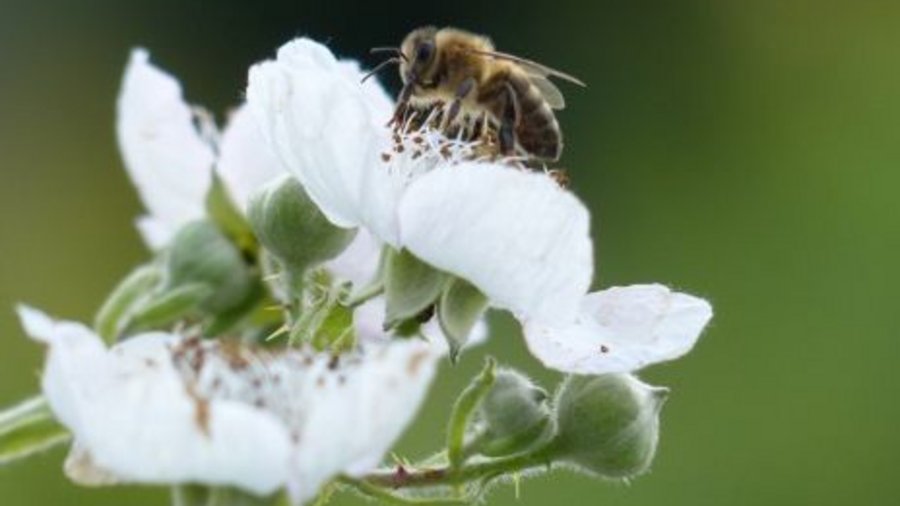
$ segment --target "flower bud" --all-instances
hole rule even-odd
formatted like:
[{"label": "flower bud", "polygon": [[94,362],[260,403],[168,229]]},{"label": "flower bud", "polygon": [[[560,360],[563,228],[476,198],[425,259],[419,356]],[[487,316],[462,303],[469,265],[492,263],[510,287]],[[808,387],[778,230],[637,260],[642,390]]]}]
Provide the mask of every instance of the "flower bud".
[{"label": "flower bud", "polygon": [[667,389],[646,385],[631,375],[617,374],[594,376],[571,376],[564,381],[556,400],[556,416],[558,431],[553,445],[555,458],[572,464],[588,473],[610,478],[628,478],[645,472],[651,463],[657,446],[659,426],[659,413],[667,394]]},{"label": "flower bud", "polygon": [[502,370],[497,372],[492,388],[483,399],[479,409],[480,418],[485,426],[484,442],[480,450],[484,455],[495,456],[507,455],[528,450],[548,440],[553,434],[553,422],[546,391],[534,384],[518,372],[511,370]]},{"label": "flower bud", "polygon": [[197,221],[185,225],[176,235],[167,254],[165,267],[166,281],[162,294],[171,293],[181,288],[198,286],[208,288],[208,293],[199,303],[199,309],[215,315],[231,310],[245,302],[249,294],[254,288],[254,279],[239,250],[214,224],[206,221]]},{"label": "flower bud", "polygon": [[300,182],[290,176],[283,176],[269,183],[252,196],[248,205],[247,213],[250,224],[260,243],[275,257],[284,264],[285,269],[299,276],[308,269],[337,256],[349,245],[356,233],[356,229],[343,229],[332,225],[306,193]]}]

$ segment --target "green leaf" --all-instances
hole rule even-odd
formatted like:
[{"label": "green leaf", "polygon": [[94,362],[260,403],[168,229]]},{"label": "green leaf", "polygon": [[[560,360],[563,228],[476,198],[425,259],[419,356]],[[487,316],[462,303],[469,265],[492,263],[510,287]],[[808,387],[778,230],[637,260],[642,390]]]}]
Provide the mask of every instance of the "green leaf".
[{"label": "green leaf", "polygon": [[385,271],[386,323],[387,328],[394,327],[406,320],[412,319],[427,310],[439,297],[447,281],[447,275],[421,261],[406,250],[390,252],[386,260]]},{"label": "green leaf", "polygon": [[41,397],[34,397],[0,413],[0,467],[36,454],[68,441],[70,436],[67,430],[55,421],[45,400]]},{"label": "green leaf", "polygon": [[489,300],[477,288],[461,278],[454,278],[446,287],[441,296],[438,306],[438,318],[449,347],[451,361],[455,362],[461,350],[466,343],[472,330],[487,309]]}]

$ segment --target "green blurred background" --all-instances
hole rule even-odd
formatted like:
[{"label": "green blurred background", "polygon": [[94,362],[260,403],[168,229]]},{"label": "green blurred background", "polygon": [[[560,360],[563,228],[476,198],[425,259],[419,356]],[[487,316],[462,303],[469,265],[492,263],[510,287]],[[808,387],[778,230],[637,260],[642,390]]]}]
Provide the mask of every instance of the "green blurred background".
[{"label": "green blurred background", "polygon": [[[510,486],[493,493],[489,504],[706,505],[893,505],[900,498],[897,361],[900,357],[897,256],[900,246],[900,3],[872,1],[546,1],[354,2],[144,1],[43,2],[0,0],[0,404],[8,404],[35,392],[42,351],[24,338],[11,312],[16,301],[27,301],[60,316],[88,319],[111,286],[146,254],[131,224],[140,207],[122,169],[113,133],[114,101],[130,46],[146,45],[157,63],[182,78],[189,99],[221,112],[241,99],[247,67],[296,34],[327,41],[338,54],[374,63],[366,48],[397,42],[409,29],[422,24],[451,24],[491,34],[501,49],[557,66],[589,82],[587,90],[564,86],[570,107],[559,116],[568,139],[564,163],[571,170],[575,190],[593,211],[600,286],[657,280],[713,300],[717,315],[695,351],[683,360],[646,371],[643,378],[675,389],[664,413],[662,441],[653,472],[628,485],[597,482],[565,472],[523,482],[518,503]],[[167,503],[162,489],[80,489],[65,481],[60,469],[63,451],[55,451],[21,465],[0,469],[0,502],[4,505],[158,505]],[[402,452],[418,456],[438,444],[451,396],[479,366],[481,351],[467,355],[458,369],[445,368],[420,421],[401,443]],[[528,370],[549,387],[559,380],[530,359],[509,318],[498,314],[487,351]],[[357,499],[343,498],[334,504],[358,504]]]}]

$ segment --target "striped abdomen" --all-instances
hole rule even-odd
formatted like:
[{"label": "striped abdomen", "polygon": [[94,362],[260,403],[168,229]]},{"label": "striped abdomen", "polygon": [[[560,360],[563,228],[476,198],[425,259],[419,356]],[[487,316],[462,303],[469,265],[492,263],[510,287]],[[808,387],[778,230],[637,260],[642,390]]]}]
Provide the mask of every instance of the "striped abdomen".
[{"label": "striped abdomen", "polygon": [[502,123],[508,107],[506,96],[510,92],[514,93],[519,109],[518,123],[514,126],[517,147],[529,155],[541,159],[555,161],[560,157],[562,150],[562,134],[552,109],[525,73],[514,69],[510,69],[494,74],[483,83],[477,99],[494,115],[496,121]]},{"label": "striped abdomen", "polygon": [[514,72],[509,74],[509,82],[517,97],[519,105],[519,121],[515,128],[517,142],[522,149],[533,156],[544,159],[554,161],[558,160],[562,151],[562,136],[560,128],[552,109],[543,97],[538,89],[524,73]]}]

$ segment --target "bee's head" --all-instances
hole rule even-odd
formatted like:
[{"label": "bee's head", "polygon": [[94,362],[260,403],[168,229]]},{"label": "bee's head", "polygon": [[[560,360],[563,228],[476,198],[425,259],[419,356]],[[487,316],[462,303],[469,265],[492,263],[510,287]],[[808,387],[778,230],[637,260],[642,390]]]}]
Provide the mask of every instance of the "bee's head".
[{"label": "bee's head", "polygon": [[400,74],[404,84],[409,82],[420,83],[429,81],[436,67],[437,57],[436,36],[438,29],[432,26],[415,29],[405,38],[400,48],[401,53]]}]

